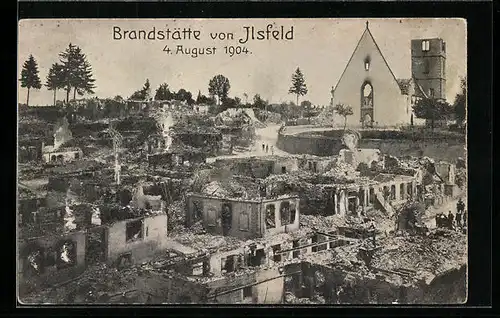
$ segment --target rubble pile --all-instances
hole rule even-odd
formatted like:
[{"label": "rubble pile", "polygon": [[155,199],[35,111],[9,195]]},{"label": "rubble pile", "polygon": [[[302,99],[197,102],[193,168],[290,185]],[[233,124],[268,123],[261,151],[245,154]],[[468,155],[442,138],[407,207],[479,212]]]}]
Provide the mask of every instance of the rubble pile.
[{"label": "rubble pile", "polygon": [[227,236],[222,236],[210,234],[196,234],[189,232],[182,235],[176,237],[175,240],[181,244],[185,245],[197,250],[202,251],[210,251],[217,250],[222,251],[234,249],[238,248],[243,242],[239,239],[235,237]]},{"label": "rubble pile", "polygon": [[337,121],[334,119],[339,117],[336,113],[333,107],[329,106],[327,107],[325,107],[325,108],[318,116],[311,118],[311,122],[315,125],[326,126],[331,126]]},{"label": "rubble pile", "polygon": [[73,279],[55,286],[53,288],[41,290],[25,296],[22,300],[27,303],[56,303],[60,304],[75,303],[103,303],[107,301],[107,296],[121,293],[123,291],[129,290],[134,288],[137,274],[137,270],[133,267],[123,270],[119,270],[104,264],[99,264],[88,268],[82,275]]},{"label": "rubble pile", "polygon": [[356,172],[356,167],[354,167],[337,159],[335,163],[331,169],[323,174],[324,176],[328,176],[333,177],[340,181],[347,182],[353,182],[357,179],[359,178],[360,174],[357,170]]},{"label": "rubble pile", "polygon": [[432,231],[428,236],[396,236],[385,239],[382,244],[382,248],[376,251],[373,258],[372,265],[381,268],[390,270],[407,269],[434,274],[435,276],[452,268],[458,268],[467,262],[466,248],[467,244],[465,235],[454,231],[443,229]]},{"label": "rubble pile", "polygon": [[173,202],[167,206],[168,226],[168,232],[176,232],[180,231],[184,229],[186,209],[187,209],[186,205],[185,200],[181,199]]},{"label": "rubble pile", "polygon": [[258,197],[258,194],[250,188],[246,187],[240,182],[233,179],[229,179],[225,180],[221,180],[215,181],[210,182],[203,187],[202,193],[210,196],[223,197],[233,198],[254,199]]},{"label": "rubble pile", "polygon": [[329,232],[334,230],[340,226],[347,226],[347,222],[345,218],[336,215],[330,216],[310,215],[300,214],[300,226],[303,227],[313,228],[317,229],[321,231],[327,231]]},{"label": "rubble pile", "polygon": [[275,124],[280,124],[282,121],[282,116],[281,114],[265,110],[259,110],[255,112],[256,117],[261,121],[261,122]]},{"label": "rubble pile", "polygon": [[290,304],[325,304],[325,298],[321,296],[315,295],[313,297],[309,298],[299,298],[295,296],[295,295],[291,293],[287,293],[285,297],[285,303]]}]

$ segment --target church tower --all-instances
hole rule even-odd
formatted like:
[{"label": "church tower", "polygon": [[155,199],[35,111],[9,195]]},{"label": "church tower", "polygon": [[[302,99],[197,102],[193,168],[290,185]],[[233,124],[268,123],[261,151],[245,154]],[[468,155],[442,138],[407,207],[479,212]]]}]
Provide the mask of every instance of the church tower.
[{"label": "church tower", "polygon": [[425,94],[430,98],[434,98],[440,100],[446,100],[446,44],[441,38],[434,38],[432,39],[415,39],[411,41],[412,75],[413,77],[422,88]]}]

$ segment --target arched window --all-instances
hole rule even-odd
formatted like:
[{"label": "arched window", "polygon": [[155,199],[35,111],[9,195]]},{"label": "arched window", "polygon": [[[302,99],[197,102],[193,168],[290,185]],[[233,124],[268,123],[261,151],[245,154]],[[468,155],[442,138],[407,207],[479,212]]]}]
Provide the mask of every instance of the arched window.
[{"label": "arched window", "polygon": [[373,106],[373,89],[372,85],[368,82],[365,82],[362,87],[362,102],[363,100],[362,107],[365,108],[372,108]]}]

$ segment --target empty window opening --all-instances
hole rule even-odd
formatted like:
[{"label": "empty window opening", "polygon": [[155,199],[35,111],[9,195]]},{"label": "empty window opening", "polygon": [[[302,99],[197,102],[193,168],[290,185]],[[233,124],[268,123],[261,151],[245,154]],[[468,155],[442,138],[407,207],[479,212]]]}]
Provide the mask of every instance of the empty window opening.
[{"label": "empty window opening", "polygon": [[[296,250],[295,252],[294,250],[292,254],[293,258],[298,258],[300,254],[300,250]],[[299,240],[294,240],[293,242],[293,246],[292,246],[295,250],[295,248],[299,248]]]},{"label": "empty window opening", "polygon": [[74,155],[74,159],[79,159],[80,155],[77,151]]},{"label": "empty window opening", "polygon": [[251,257],[250,260],[250,265],[253,266],[259,266],[265,264],[265,259],[266,255],[264,249],[257,249]]},{"label": "empty window opening", "polygon": [[362,107],[367,108],[372,108],[373,106],[373,89],[372,85],[368,82],[366,82],[362,87],[363,100]]},{"label": "empty window opening", "polygon": [[412,183],[408,183],[407,186],[407,195],[409,199],[411,199],[413,194],[412,193]]},{"label": "empty window opening", "polygon": [[244,231],[248,231],[249,229],[249,216],[248,212],[244,211],[243,210],[240,214],[240,218],[239,222],[240,230]]},{"label": "empty window opening", "polygon": [[310,170],[314,169],[312,167],[312,162],[308,162],[309,170]]},{"label": "empty window opening", "polygon": [[333,213],[331,214],[335,215],[337,211],[337,202],[336,195],[335,191],[332,191],[332,195],[331,193],[332,199],[333,211],[332,211]]},{"label": "empty window opening", "polygon": [[209,274],[210,270],[210,262],[207,260],[203,262],[203,269],[202,267],[203,272],[203,276],[207,276]]},{"label": "empty window opening", "polygon": [[27,255],[26,261],[27,260],[25,267],[25,271],[31,272],[33,274],[39,274],[43,272],[43,253],[41,249],[37,249],[32,251]]},{"label": "empty window opening", "polygon": [[429,40],[423,40],[422,43],[422,51],[426,52],[430,50],[430,44]]},{"label": "empty window opening", "polygon": [[435,96],[435,92],[433,88],[430,88],[429,91],[429,96],[432,98],[436,97]]},{"label": "empty window opening", "polygon": [[287,171],[286,167],[284,166],[281,167],[281,172],[284,173],[288,172]]},{"label": "empty window opening", "polygon": [[354,214],[358,213],[357,212],[357,202],[358,198],[353,196],[354,197],[348,197],[348,209],[349,213]]},{"label": "empty window opening", "polygon": [[276,227],[275,214],[275,205],[273,204],[268,204],[266,207],[266,227],[269,228],[274,228]]},{"label": "empty window opening", "polygon": [[221,267],[222,273],[229,273],[234,271],[235,269],[235,267],[234,256],[229,256],[221,259]]},{"label": "empty window opening", "polygon": [[404,190],[404,185],[402,182],[399,187],[400,199],[402,200],[406,199],[405,188]]},{"label": "empty window opening", "polygon": [[51,161],[54,162],[56,161],[56,156],[54,155],[51,156]]},{"label": "empty window opening", "polygon": [[67,241],[62,243],[58,249],[57,254],[56,264],[58,268],[58,269],[68,267],[74,266],[76,263],[76,244],[71,241]]},{"label": "empty window opening", "polygon": [[292,205],[290,208],[290,222],[288,223],[293,224],[294,224],[296,220],[296,213],[297,213],[294,206]]},{"label": "empty window opening", "polygon": [[243,290],[243,297],[244,299],[251,298],[252,298],[252,286],[247,286],[249,287],[244,287]]},{"label": "empty window opening", "polygon": [[365,71],[369,71],[370,65],[370,58],[371,57],[367,56],[364,61],[364,65]]},{"label": "empty window opening", "polygon": [[359,192],[359,199],[360,205],[365,206],[365,190],[363,189],[362,188]]},{"label": "empty window opening", "polygon": [[290,224],[291,219],[290,217],[291,213],[290,208],[290,203],[287,201],[283,202],[281,202],[280,207],[280,214],[281,224],[282,226]]},{"label": "empty window opening", "polygon": [[232,204],[230,203],[224,203],[222,206],[221,220],[222,226],[222,231],[224,236],[228,235],[232,227]]},{"label": "empty window opening", "polygon": [[202,276],[203,274],[203,264],[201,261],[200,263],[194,264],[192,267],[192,275],[197,276]]},{"label": "empty window opening", "polygon": [[313,162],[313,172],[317,172],[317,162]]},{"label": "empty window opening", "polygon": [[202,219],[203,217],[203,209],[202,202],[199,200],[194,200],[193,203],[193,216],[194,220],[192,221],[196,222]]},{"label": "empty window opening", "polygon": [[390,198],[391,200],[395,200],[396,198],[396,186],[393,184],[390,189],[391,189],[390,192]]},{"label": "empty window opening", "polygon": [[62,154],[57,156],[57,160],[61,162],[64,161],[64,158]]},{"label": "empty window opening", "polygon": [[213,208],[209,208],[207,212],[207,222],[209,226],[214,226],[216,225],[217,215],[217,210]]},{"label": "empty window opening", "polygon": [[143,220],[141,219],[139,220],[131,221],[126,224],[126,242],[134,241],[135,240],[142,239],[143,237]]},{"label": "empty window opening", "polygon": [[[311,239],[311,244],[316,244],[318,241],[318,234],[314,234]],[[313,246],[312,248],[312,252],[317,252],[318,250],[318,246]]]},{"label": "empty window opening", "polygon": [[273,261],[276,262],[281,262],[282,258],[281,254],[279,253],[281,250],[281,245],[279,244],[272,246],[273,254]]}]

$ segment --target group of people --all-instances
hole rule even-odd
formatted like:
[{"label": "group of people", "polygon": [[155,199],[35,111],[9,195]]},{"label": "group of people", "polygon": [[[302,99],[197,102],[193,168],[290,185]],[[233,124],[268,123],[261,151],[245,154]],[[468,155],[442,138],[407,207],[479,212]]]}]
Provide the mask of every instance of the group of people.
[{"label": "group of people", "polygon": [[461,198],[460,198],[456,206],[456,212],[455,216],[450,210],[447,216],[443,213],[436,215],[436,225],[439,227],[447,227],[451,229],[463,229],[467,224],[467,216],[464,203]]},{"label": "group of people", "polygon": [[271,152],[271,154],[274,154],[274,147],[272,144],[269,148],[269,145],[265,144],[262,144],[262,151],[266,153],[269,153],[269,149]]}]

